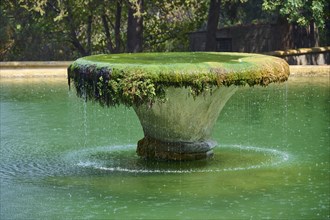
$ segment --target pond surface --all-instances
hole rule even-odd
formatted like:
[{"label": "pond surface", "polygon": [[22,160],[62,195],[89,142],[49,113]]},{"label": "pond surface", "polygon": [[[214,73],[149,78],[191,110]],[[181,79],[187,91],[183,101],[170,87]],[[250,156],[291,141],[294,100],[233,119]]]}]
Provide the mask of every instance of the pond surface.
[{"label": "pond surface", "polygon": [[148,162],[138,158],[135,153],[136,142],[143,137],[142,129],[133,110],[124,107],[112,108],[103,108],[96,104],[84,102],[76,96],[74,91],[68,91],[66,80],[61,78],[17,79],[1,79],[1,131],[0,166],[1,187],[0,196],[0,219],[202,219],[330,219],[330,94],[329,77],[313,78],[293,77],[286,83],[272,85],[268,87],[240,88],[226,104],[214,128],[213,137],[219,144],[215,150],[215,158],[206,161],[186,162]]}]

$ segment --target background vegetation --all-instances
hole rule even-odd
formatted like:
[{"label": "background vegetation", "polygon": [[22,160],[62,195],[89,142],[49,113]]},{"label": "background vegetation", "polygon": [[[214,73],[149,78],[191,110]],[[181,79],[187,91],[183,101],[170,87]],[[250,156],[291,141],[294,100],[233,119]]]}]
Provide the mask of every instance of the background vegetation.
[{"label": "background vegetation", "polygon": [[150,51],[189,51],[188,33],[197,30],[207,30],[211,49],[216,28],[221,27],[240,24],[273,22],[288,22],[306,26],[313,24],[317,26],[321,34],[321,44],[329,44],[329,2],[325,0],[165,0],[161,1],[155,0],[2,0],[0,4],[0,60],[4,61],[13,60],[70,60],[91,54]]}]

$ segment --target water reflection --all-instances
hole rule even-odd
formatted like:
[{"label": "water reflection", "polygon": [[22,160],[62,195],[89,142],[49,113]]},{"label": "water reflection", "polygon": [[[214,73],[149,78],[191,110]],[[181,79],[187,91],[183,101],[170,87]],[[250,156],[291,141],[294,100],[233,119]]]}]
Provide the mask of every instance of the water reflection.
[{"label": "water reflection", "polygon": [[1,111],[0,186],[1,219],[47,219],[51,218],[68,219],[107,219],[111,218],[126,219],[134,218],[211,219],[261,219],[265,218],[300,219],[329,219],[329,191],[330,141],[329,132],[330,116],[329,112],[330,94],[329,77],[320,78],[291,78],[287,84],[273,85],[266,88],[241,88],[227,103],[215,126],[212,137],[220,144],[215,150],[215,158],[207,161],[169,163],[140,160],[135,153],[135,144],[143,135],[142,129],[136,116],[132,110],[121,107],[109,109],[100,107],[91,103],[83,104],[72,91],[68,93],[66,79],[55,82],[44,79],[26,82],[25,79],[1,79],[0,96]]}]

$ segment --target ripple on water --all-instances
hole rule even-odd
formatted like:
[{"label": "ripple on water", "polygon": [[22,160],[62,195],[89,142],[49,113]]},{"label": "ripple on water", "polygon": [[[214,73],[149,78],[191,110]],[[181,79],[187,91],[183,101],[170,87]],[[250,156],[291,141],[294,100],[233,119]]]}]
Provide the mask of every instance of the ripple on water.
[{"label": "ripple on water", "polygon": [[18,178],[22,181],[31,181],[31,179],[49,176],[53,176],[70,175],[84,172],[84,168],[101,171],[119,173],[139,173],[143,174],[162,173],[206,173],[217,172],[240,171],[278,166],[290,160],[288,153],[274,149],[250,146],[234,145],[223,145],[214,149],[215,157],[207,160],[178,162],[156,161],[149,161],[139,158],[136,154],[136,145],[119,145],[117,146],[91,147],[71,152],[61,156],[60,155],[42,158],[32,158],[26,157],[11,161],[0,161],[0,176],[2,181],[6,182],[14,178]]},{"label": "ripple on water", "polygon": [[41,158],[43,159],[37,158],[34,159],[30,158],[24,158],[24,159],[12,161],[5,163],[0,163],[0,177],[3,182],[11,182],[12,179],[18,179],[22,182],[28,182],[41,178],[49,176],[66,175],[70,174],[72,172],[65,162],[59,158]]},{"label": "ripple on water", "polygon": [[112,172],[137,173],[203,173],[218,172],[239,171],[277,166],[286,162],[289,160],[289,154],[285,152],[270,148],[266,148],[250,146],[234,145],[223,145],[214,149],[215,154],[214,158],[206,160],[178,162],[158,161],[149,161],[139,158],[135,152],[135,145],[127,145],[123,146],[110,146],[90,148],[72,152],[67,155],[67,159],[71,160],[76,166],[81,167]]}]

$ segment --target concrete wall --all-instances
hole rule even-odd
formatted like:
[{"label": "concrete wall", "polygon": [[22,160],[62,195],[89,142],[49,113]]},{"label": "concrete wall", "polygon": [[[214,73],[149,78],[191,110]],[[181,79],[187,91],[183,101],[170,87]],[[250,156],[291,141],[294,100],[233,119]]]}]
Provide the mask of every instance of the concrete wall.
[{"label": "concrete wall", "polygon": [[[243,25],[224,28],[219,29],[216,34],[216,37],[219,44],[215,50],[216,51],[246,52],[253,53],[261,53],[278,50],[285,50],[290,48],[309,47],[313,47],[318,46],[317,36],[317,32],[313,29],[312,35],[310,29],[306,28],[305,29],[284,23],[285,24],[257,24]],[[193,32],[189,34],[190,44],[190,51],[205,51],[206,31],[200,31],[198,32]],[[220,43],[228,44],[230,40],[231,45],[223,47]],[[229,48],[231,50],[225,50]]]},{"label": "concrete wall", "polygon": [[284,59],[291,65],[330,65],[330,46],[325,46],[327,47],[320,47],[304,48],[294,49],[282,51],[279,50],[265,53],[266,55],[270,55],[279,57]]},{"label": "concrete wall", "polygon": [[289,64],[290,65],[330,65],[330,53],[329,51],[327,52],[316,53],[302,54],[295,55],[279,56],[282,58],[286,60]]}]

